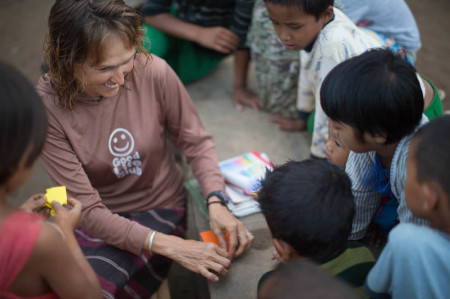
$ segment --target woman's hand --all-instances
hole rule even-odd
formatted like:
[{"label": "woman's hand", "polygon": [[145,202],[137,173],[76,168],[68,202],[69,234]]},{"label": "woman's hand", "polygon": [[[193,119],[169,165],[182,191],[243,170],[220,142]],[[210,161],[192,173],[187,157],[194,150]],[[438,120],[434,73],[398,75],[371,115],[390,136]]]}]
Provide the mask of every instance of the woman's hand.
[{"label": "woman's hand", "polygon": [[72,233],[78,225],[80,219],[82,206],[80,202],[72,198],[67,198],[68,205],[61,206],[57,201],[53,201],[51,204],[55,212],[54,218],[54,222],[61,228],[64,233]]},{"label": "woman's hand", "polygon": [[41,215],[48,219],[50,215],[50,209],[47,207],[43,206],[47,200],[44,194],[36,194],[26,200],[20,207],[20,209],[28,212],[40,214]]},{"label": "woman's hand", "polygon": [[[219,204],[214,204],[209,206],[210,224],[210,228],[216,235],[219,241],[220,247],[226,251],[227,246],[224,234],[229,232],[229,258],[231,259],[241,255],[251,247],[254,237],[247,229],[242,222],[238,220],[230,213],[226,207]],[[218,197],[211,197],[208,201],[219,201]]]},{"label": "woman's hand", "polygon": [[227,251],[222,249],[213,243],[207,243],[191,240],[184,240],[178,237],[166,235],[161,233],[156,233],[152,247],[152,252],[164,255],[169,258],[177,262],[184,267],[189,270],[202,275],[206,278],[212,281],[218,281],[219,277],[212,272],[222,275],[226,275],[231,264]]}]

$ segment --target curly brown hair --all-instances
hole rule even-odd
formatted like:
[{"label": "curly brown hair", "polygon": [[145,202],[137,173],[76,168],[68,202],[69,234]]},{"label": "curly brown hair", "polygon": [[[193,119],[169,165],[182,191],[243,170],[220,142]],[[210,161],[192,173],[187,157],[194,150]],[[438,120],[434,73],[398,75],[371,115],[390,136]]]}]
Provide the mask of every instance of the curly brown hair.
[{"label": "curly brown hair", "polygon": [[89,55],[96,58],[95,64],[102,62],[103,56],[102,50],[106,39],[112,32],[120,35],[130,48],[135,47],[138,53],[144,53],[149,60],[149,54],[143,47],[144,33],[142,29],[143,20],[140,14],[132,8],[126,5],[123,0],[57,0],[51,9],[48,21],[49,30],[45,40],[45,60],[49,68],[50,82],[59,99],[60,106],[64,109],[73,111],[76,106],[75,96],[83,92],[86,84],[75,72],[75,64],[84,63]]}]

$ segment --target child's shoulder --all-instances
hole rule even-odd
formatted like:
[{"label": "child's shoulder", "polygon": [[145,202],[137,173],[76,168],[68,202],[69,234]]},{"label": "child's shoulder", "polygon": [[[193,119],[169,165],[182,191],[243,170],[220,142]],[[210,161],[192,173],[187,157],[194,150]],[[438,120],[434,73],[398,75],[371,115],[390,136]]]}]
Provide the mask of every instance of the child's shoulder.
[{"label": "child's shoulder", "polygon": [[2,237],[8,234],[11,234],[17,236],[20,234],[38,234],[41,228],[41,221],[43,217],[37,214],[26,212],[21,210],[17,210],[11,214],[6,218],[2,222],[0,228],[0,233]]},{"label": "child's shoulder", "polygon": [[422,226],[411,223],[400,223],[390,232],[388,244],[393,248],[399,252],[404,251],[399,249],[402,248],[409,250],[414,247],[416,252],[422,250],[444,251],[450,253],[450,236],[433,228],[426,226]]},{"label": "child's shoulder", "polygon": [[[42,230],[42,217],[32,213],[21,211],[16,211],[8,216],[1,224],[0,231],[0,248],[2,248],[2,253],[0,256],[0,264],[6,267],[2,273],[19,273],[27,262],[35,248]],[[0,280],[7,278],[2,277],[0,272]],[[9,280],[16,278],[14,277],[8,277]]]},{"label": "child's shoulder", "polygon": [[344,60],[361,53],[371,48],[375,48],[381,46],[375,39],[367,34],[359,28],[343,13],[338,9],[334,7],[334,19],[321,30],[317,40],[318,44],[318,48],[324,56],[334,56],[338,55],[340,60]]}]

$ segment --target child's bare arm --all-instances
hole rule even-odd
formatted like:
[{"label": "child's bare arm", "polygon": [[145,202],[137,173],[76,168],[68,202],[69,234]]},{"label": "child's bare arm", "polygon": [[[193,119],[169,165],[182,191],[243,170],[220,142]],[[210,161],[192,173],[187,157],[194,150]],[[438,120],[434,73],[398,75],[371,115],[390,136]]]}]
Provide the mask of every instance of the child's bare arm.
[{"label": "child's bare arm", "polygon": [[146,22],[153,27],[165,33],[176,37],[194,42],[206,47],[222,53],[229,53],[235,50],[237,47],[239,40],[238,36],[227,28],[219,26],[213,27],[204,27],[184,21],[168,13],[162,13],[157,15],[144,17]]},{"label": "child's bare arm", "polygon": [[234,68],[234,75],[235,73],[233,92],[232,98],[235,106],[238,110],[242,109],[242,104],[253,107],[257,111],[261,108],[262,104],[260,99],[258,95],[252,91],[248,89],[247,83],[247,79],[250,60],[250,54],[248,49],[239,49],[234,52],[235,59]]},{"label": "child's bare arm", "polygon": [[[29,262],[37,268],[39,274],[49,287],[61,298],[101,298],[100,284],[94,272],[83,255],[72,233],[63,237],[60,232],[52,225],[48,223],[44,223],[35,248]],[[84,265],[87,264],[89,269]]]}]

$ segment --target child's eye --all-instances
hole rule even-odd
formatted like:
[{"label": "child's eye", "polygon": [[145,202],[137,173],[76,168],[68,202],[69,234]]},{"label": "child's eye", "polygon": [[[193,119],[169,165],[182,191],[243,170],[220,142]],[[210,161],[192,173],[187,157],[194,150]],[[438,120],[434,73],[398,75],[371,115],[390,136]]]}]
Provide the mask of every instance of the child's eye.
[{"label": "child's eye", "polygon": [[335,140],[335,143],[337,147],[341,147],[339,143]]},{"label": "child's eye", "polygon": [[291,26],[288,27],[293,30],[297,30],[301,28],[303,26],[299,25],[294,25],[296,26],[291,25]]}]

